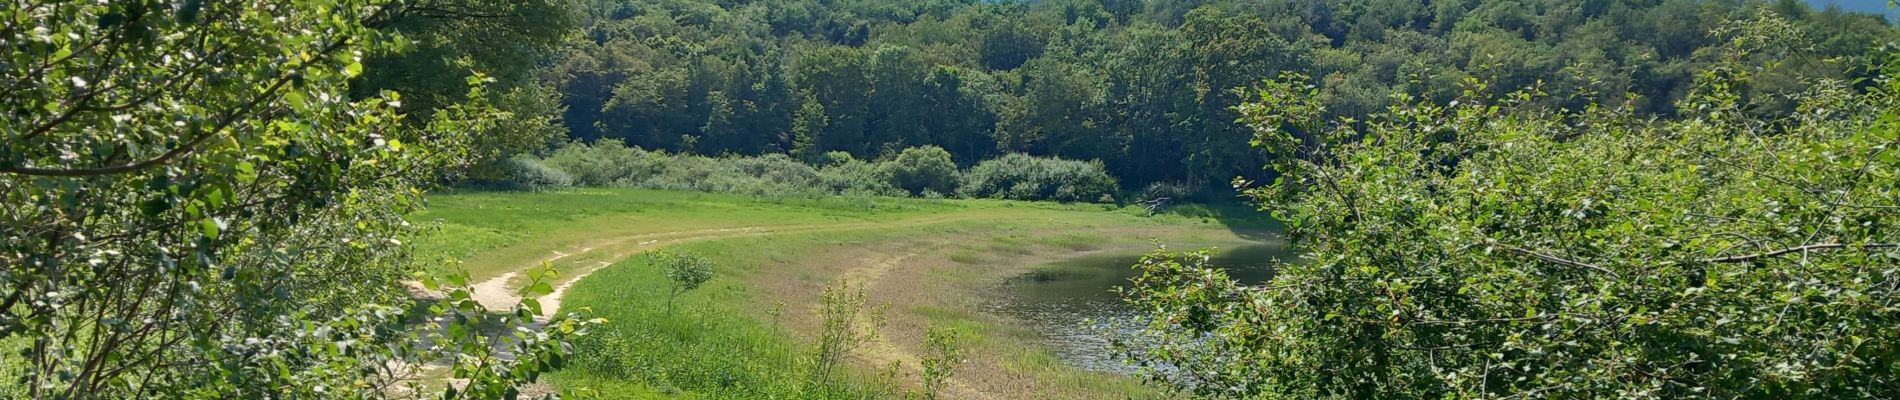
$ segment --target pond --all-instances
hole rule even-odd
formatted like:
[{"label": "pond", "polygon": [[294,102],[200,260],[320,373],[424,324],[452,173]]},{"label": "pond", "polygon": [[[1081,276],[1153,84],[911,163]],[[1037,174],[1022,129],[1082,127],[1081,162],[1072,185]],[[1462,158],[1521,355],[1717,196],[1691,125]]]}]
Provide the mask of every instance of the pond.
[{"label": "pond", "polygon": [[[1006,293],[992,301],[992,309],[1030,324],[1044,333],[1047,345],[1060,359],[1085,369],[1108,372],[1127,373],[1133,370],[1113,358],[1106,336],[1111,332],[1127,331],[1139,328],[1134,310],[1120,300],[1114,289],[1128,284],[1139,273],[1133,268],[1142,253],[1087,256],[1041,266],[1026,274],[1010,279],[1004,285]],[[1292,260],[1296,255],[1280,244],[1258,244],[1221,250],[1213,257],[1212,264],[1226,268],[1230,275],[1245,283],[1263,282],[1271,278],[1272,270],[1269,266],[1273,260]]]}]

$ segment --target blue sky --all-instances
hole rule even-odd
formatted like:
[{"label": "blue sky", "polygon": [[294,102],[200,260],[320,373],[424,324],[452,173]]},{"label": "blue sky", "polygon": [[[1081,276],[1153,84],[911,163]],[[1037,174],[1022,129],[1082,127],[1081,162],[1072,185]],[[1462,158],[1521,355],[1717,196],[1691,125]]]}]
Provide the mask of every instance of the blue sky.
[{"label": "blue sky", "polygon": [[1889,16],[1889,18],[1900,17],[1900,13],[1897,13],[1887,8],[1887,0],[1807,0],[1808,3],[1818,7],[1824,7],[1831,4],[1839,6],[1844,9],[1851,10],[1868,12],[1881,13]]}]

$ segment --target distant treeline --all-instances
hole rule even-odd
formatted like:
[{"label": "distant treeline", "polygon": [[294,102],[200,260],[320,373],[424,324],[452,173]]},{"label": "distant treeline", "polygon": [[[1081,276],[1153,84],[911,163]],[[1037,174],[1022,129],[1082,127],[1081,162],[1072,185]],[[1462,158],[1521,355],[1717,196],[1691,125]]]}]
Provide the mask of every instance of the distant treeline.
[{"label": "distant treeline", "polygon": [[1769,67],[1746,93],[1761,96],[1804,88],[1802,77],[1839,75],[1838,68],[1821,68],[1824,58],[1861,55],[1890,37],[1885,22],[1875,15],[1815,10],[1798,1],[1596,0],[1431,1],[1419,0],[1060,0],[1024,1],[935,0],[591,0],[580,10],[582,34],[559,50],[542,76],[560,91],[572,137],[618,139],[644,148],[701,154],[757,154],[784,152],[813,163],[832,150],[872,159],[925,143],[943,147],[962,166],[1011,152],[1098,161],[1131,187],[1164,180],[1197,188],[1222,187],[1233,177],[1259,175],[1263,155],[1247,146],[1249,133],[1231,108],[1241,97],[1233,92],[1289,70],[1314,77],[1330,115],[1359,116],[1384,109],[1396,90],[1447,102],[1477,82],[1493,95],[1538,86],[1551,106],[1575,108],[1594,102],[1633,103],[1639,112],[1668,116],[1695,72],[1714,57],[1704,50],[1727,39],[1718,29],[1764,5],[1796,20],[1816,55],[1760,60]]}]

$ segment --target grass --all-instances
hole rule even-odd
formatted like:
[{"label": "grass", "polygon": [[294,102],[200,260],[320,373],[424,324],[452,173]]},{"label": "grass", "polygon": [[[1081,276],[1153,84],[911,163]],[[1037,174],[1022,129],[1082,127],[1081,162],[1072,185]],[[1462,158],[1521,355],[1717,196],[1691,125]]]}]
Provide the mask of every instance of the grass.
[{"label": "grass", "polygon": [[[1002,283],[1039,265],[1092,253],[1148,249],[1157,238],[1190,243],[1232,243],[1244,240],[1235,233],[1255,228],[1194,216],[1165,215],[1150,217],[1103,205],[983,200],[764,198],[736,195],[621,189],[579,189],[544,193],[463,192],[431,196],[431,209],[412,218],[436,228],[414,239],[424,260],[460,260],[477,280],[530,266],[559,252],[577,254],[556,262],[557,268],[574,271],[609,265],[574,283],[560,307],[566,311],[584,310],[611,322],[579,345],[571,367],[550,377],[557,387],[597,390],[602,398],[887,398],[915,387],[916,358],[926,326],[952,326],[970,337],[971,361],[959,374],[961,388],[1001,398],[1142,398],[1159,396],[1130,377],[1074,369],[1042,348],[1042,334],[1025,324],[983,310],[980,303]],[[859,351],[849,374],[821,382],[809,379],[806,353],[819,323],[813,315],[820,289],[844,278],[864,282],[873,302],[892,305],[891,322],[879,343]],[[661,246],[692,250],[715,261],[715,277],[701,289],[682,295],[674,313],[665,312],[667,280],[636,251]],[[751,230],[692,236],[669,234],[734,228]]]}]

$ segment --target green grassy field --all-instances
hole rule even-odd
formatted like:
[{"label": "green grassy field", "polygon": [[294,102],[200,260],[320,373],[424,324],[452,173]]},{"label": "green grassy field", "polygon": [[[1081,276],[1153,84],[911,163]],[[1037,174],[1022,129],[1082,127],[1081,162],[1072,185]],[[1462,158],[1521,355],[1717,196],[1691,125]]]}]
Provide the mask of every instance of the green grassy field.
[{"label": "green grassy field", "polygon": [[[416,240],[421,258],[434,267],[458,259],[476,281],[508,279],[508,273],[547,262],[565,273],[559,308],[608,318],[608,326],[579,345],[573,364],[550,379],[556,387],[595,389],[605,398],[880,398],[916,390],[924,333],[929,326],[952,327],[966,334],[970,357],[946,390],[949,398],[1151,398],[1161,396],[1127,376],[1085,371],[1066,365],[1045,348],[1039,332],[1025,324],[983,309],[1005,281],[1042,265],[1080,256],[1138,252],[1163,242],[1174,246],[1233,246],[1261,239],[1268,228],[1261,220],[1232,218],[1247,213],[1198,207],[1150,218],[1137,207],[999,201],[872,198],[759,198],[737,195],[610,189],[578,189],[543,193],[464,192],[431,196],[430,209],[411,218],[431,229]],[[820,323],[815,315],[820,291],[845,280],[863,287],[871,303],[890,306],[890,319],[877,338],[854,352],[848,373],[820,381],[810,378],[807,354]],[[663,247],[695,251],[715,261],[715,278],[704,287],[681,296],[676,310],[666,311],[667,280],[640,252]]]}]

